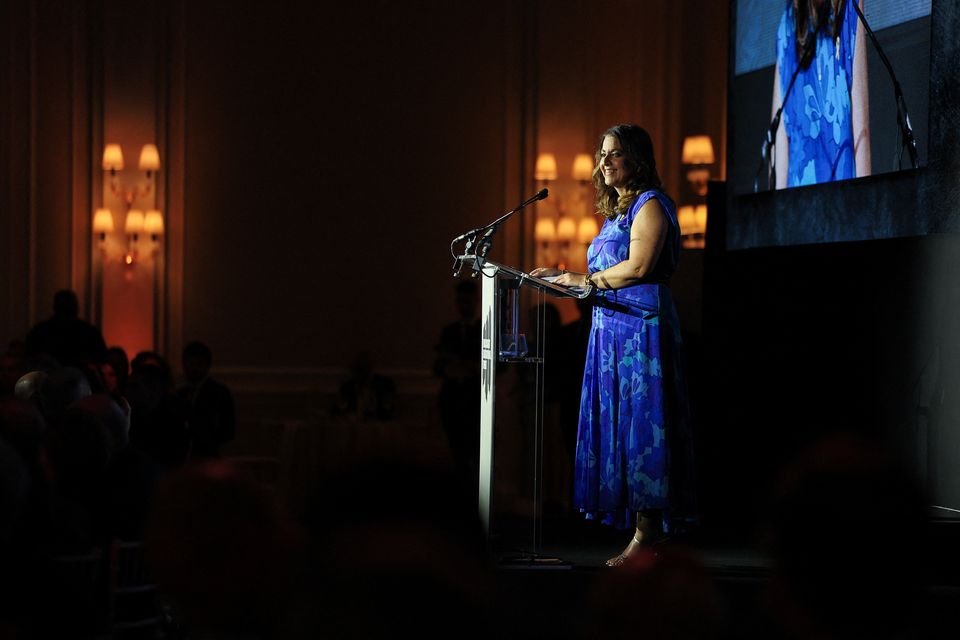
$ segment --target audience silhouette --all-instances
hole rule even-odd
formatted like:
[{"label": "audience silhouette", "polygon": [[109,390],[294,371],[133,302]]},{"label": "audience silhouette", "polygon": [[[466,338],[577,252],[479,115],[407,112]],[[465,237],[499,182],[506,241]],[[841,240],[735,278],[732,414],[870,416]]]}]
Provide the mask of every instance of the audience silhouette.
[{"label": "audience silhouette", "polygon": [[91,415],[103,424],[111,438],[112,451],[105,476],[104,494],[105,508],[103,528],[106,539],[137,541],[142,539],[148,511],[155,485],[163,473],[162,467],[137,447],[131,444],[129,438],[130,416],[109,394],[99,393],[81,399],[73,404],[72,409]]},{"label": "audience silhouette", "polygon": [[233,396],[228,387],[211,377],[210,373],[213,360],[211,349],[204,343],[197,341],[188,344],[183,348],[182,363],[185,383],[178,389],[177,394],[187,411],[187,421],[191,443],[190,454],[191,458],[215,458],[221,456],[221,448],[234,438],[236,428]]},{"label": "audience silhouette", "polygon": [[34,325],[26,335],[26,352],[30,355],[46,354],[54,358],[62,366],[76,368],[89,375],[104,361],[107,349],[99,329],[79,317],[79,302],[73,290],[65,289],[58,291],[53,297],[53,316]]},{"label": "audience silhouette", "polygon": [[26,357],[24,352],[18,349],[17,345],[11,344],[6,351],[0,358],[0,397],[13,394],[16,382],[27,372],[26,365]]},{"label": "audience silhouette", "polygon": [[648,547],[617,570],[601,575],[588,591],[586,602],[586,613],[574,636],[582,638],[623,638],[635,636],[639,625],[643,636],[660,640],[719,640],[728,638],[729,613],[713,579],[703,562],[690,550],[682,546],[667,544],[655,551]]},{"label": "audience silhouette", "polygon": [[[442,328],[433,372],[441,379],[440,415],[456,464],[394,428],[344,429],[369,434],[331,452],[296,517],[280,492],[247,475],[222,455],[238,424],[232,391],[211,377],[212,353],[208,345],[193,341],[182,350],[184,384],[176,388],[169,363],[159,352],[140,351],[129,364],[122,347],[103,348],[103,340],[77,317],[76,297],[68,291],[58,293],[54,317],[35,326],[25,342],[12,342],[0,362],[0,637],[110,637],[108,597],[117,541],[142,541],[169,614],[184,626],[179,636],[169,630],[154,637],[363,638],[464,636],[519,635],[545,628],[535,611],[523,622],[523,603],[500,601],[499,580],[476,509],[476,457],[479,422],[479,325],[476,282],[463,280],[456,288],[460,319]],[[816,443],[782,471],[772,489],[764,533],[774,565],[757,598],[733,616],[704,563],[692,549],[670,542],[637,555],[620,569],[588,578],[580,624],[551,633],[572,638],[641,635],[679,640],[690,638],[921,638],[927,540],[922,495],[889,451],[864,437],[839,434]],[[547,429],[574,425],[591,307],[583,303],[580,320],[561,326],[555,306],[543,308],[547,327],[542,347],[554,385],[546,396]],[[393,419],[396,390],[393,381],[375,373],[369,354],[361,350],[341,388],[337,413],[364,421]],[[86,582],[86,590],[69,589],[62,570],[91,561],[100,580]],[[564,478],[543,468],[546,501],[563,494]],[[572,447],[575,434],[568,431],[557,437]],[[561,454],[547,449],[553,465]]]},{"label": "audience silhouette", "polygon": [[117,345],[107,349],[105,361],[101,366],[101,374],[103,379],[104,391],[119,399],[125,395],[127,381],[130,374],[130,364],[125,350]]},{"label": "audience silhouette", "polygon": [[296,567],[302,560],[296,525],[271,497],[226,461],[207,460],[188,464],[164,476],[157,486],[145,536],[148,563],[152,574],[175,612],[189,630],[189,637],[272,638],[283,606],[290,599]]},{"label": "audience silhouette", "polygon": [[477,477],[479,456],[480,402],[480,361],[481,323],[478,315],[479,305],[479,292],[477,283],[472,280],[461,280],[456,284],[455,297],[458,319],[444,326],[435,349],[436,355],[433,367],[433,373],[441,379],[438,401],[440,421],[455,460],[462,473],[473,478]]},{"label": "audience silhouette", "polygon": [[917,616],[926,558],[926,522],[921,494],[892,453],[876,442],[857,435],[835,434],[817,441],[783,469],[774,489],[765,524],[775,572],[760,602],[751,637],[828,638],[913,638],[919,630]]},{"label": "audience silhouette", "polygon": [[375,372],[372,358],[369,352],[361,351],[354,359],[350,367],[348,377],[340,386],[337,400],[332,412],[336,416],[359,422],[374,420],[384,421],[393,419],[395,415],[395,405],[396,389],[394,381],[389,377]]},{"label": "audience silhouette", "polygon": [[170,368],[165,359],[153,352],[141,352],[136,355],[132,362],[132,371],[127,384],[127,399],[130,405],[130,440],[160,465],[168,469],[179,466],[188,459],[190,451],[190,441],[187,423],[187,409],[182,399],[175,394]]}]

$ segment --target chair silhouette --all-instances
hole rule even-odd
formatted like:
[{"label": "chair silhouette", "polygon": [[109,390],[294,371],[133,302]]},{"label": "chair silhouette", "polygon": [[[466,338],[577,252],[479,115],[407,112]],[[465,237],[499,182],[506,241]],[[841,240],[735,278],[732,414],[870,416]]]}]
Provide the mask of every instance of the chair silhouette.
[{"label": "chair silhouette", "polygon": [[150,576],[145,562],[143,543],[139,541],[129,541],[115,540],[112,545],[112,571],[110,591],[110,626],[113,638],[162,638],[161,628],[164,618],[162,609],[158,600],[157,587]]}]

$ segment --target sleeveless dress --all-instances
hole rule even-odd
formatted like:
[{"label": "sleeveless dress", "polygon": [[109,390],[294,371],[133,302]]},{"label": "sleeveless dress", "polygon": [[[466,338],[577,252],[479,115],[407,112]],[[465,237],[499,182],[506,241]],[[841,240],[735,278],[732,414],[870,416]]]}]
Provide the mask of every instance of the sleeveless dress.
[{"label": "sleeveless dress", "polygon": [[680,326],[667,281],[679,263],[680,233],[674,203],[661,192],[651,190],[639,195],[625,215],[606,221],[588,249],[588,268],[591,273],[610,267],[628,258],[631,225],[640,208],[651,198],[656,198],[669,221],[667,237],[654,270],[644,283],[619,289],[597,291],[585,363],[575,463],[574,504],[589,519],[597,519],[621,529],[634,526],[637,510],[664,509],[664,526],[668,531],[681,513],[688,517],[692,506],[692,453],[689,415],[681,359]]},{"label": "sleeveless dress", "polygon": [[[858,19],[853,9],[846,12],[837,40],[831,37],[832,27],[821,28],[816,37],[816,51],[809,67],[799,72],[784,106],[782,121],[789,144],[788,186],[800,186],[856,177],[851,101],[854,48]],[[779,66],[781,96],[785,96],[799,61],[796,51],[796,29],[792,0],[787,0],[777,33],[777,62]],[[830,8],[831,26],[834,17]]]}]

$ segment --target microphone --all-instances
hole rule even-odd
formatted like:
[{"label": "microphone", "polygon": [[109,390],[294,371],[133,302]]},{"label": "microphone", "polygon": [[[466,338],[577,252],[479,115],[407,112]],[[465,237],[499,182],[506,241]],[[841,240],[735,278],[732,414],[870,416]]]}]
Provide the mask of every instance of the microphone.
[{"label": "microphone", "polygon": [[[543,188],[534,195],[521,203],[516,207],[488,225],[471,230],[454,238],[451,242],[451,252],[455,260],[452,274],[457,277],[462,266],[462,258],[454,250],[454,245],[462,240],[469,239],[465,248],[465,252],[476,246],[475,255],[481,260],[474,260],[474,278],[480,268],[480,264],[490,250],[492,243],[492,237],[500,224],[512,215],[532,203],[547,198],[549,193],[547,188]],[[478,240],[477,235],[484,233]]]},{"label": "microphone", "polygon": [[[856,0],[852,0],[852,4],[858,16],[873,44],[894,85],[895,97],[897,109],[897,119],[900,132],[903,137],[900,153],[902,153],[903,146],[907,147],[910,156],[912,168],[916,169],[919,165],[916,141],[914,137],[906,103],[902,90],[891,64],[880,45],[876,36],[868,24],[865,17]],[[898,159],[898,169],[900,168]]]},{"label": "microphone", "polygon": [[477,234],[485,229],[485,227],[481,227],[469,231],[456,237],[451,243],[456,243],[466,239]]}]

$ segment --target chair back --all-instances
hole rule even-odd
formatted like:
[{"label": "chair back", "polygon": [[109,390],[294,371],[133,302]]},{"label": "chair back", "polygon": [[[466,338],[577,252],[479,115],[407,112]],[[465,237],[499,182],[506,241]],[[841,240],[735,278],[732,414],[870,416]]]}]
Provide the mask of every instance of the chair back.
[{"label": "chair back", "polygon": [[111,629],[115,638],[130,637],[158,637],[163,616],[157,596],[157,588],[150,575],[145,559],[144,547],[141,541],[118,541],[113,543],[113,575],[111,592],[112,610]]}]

